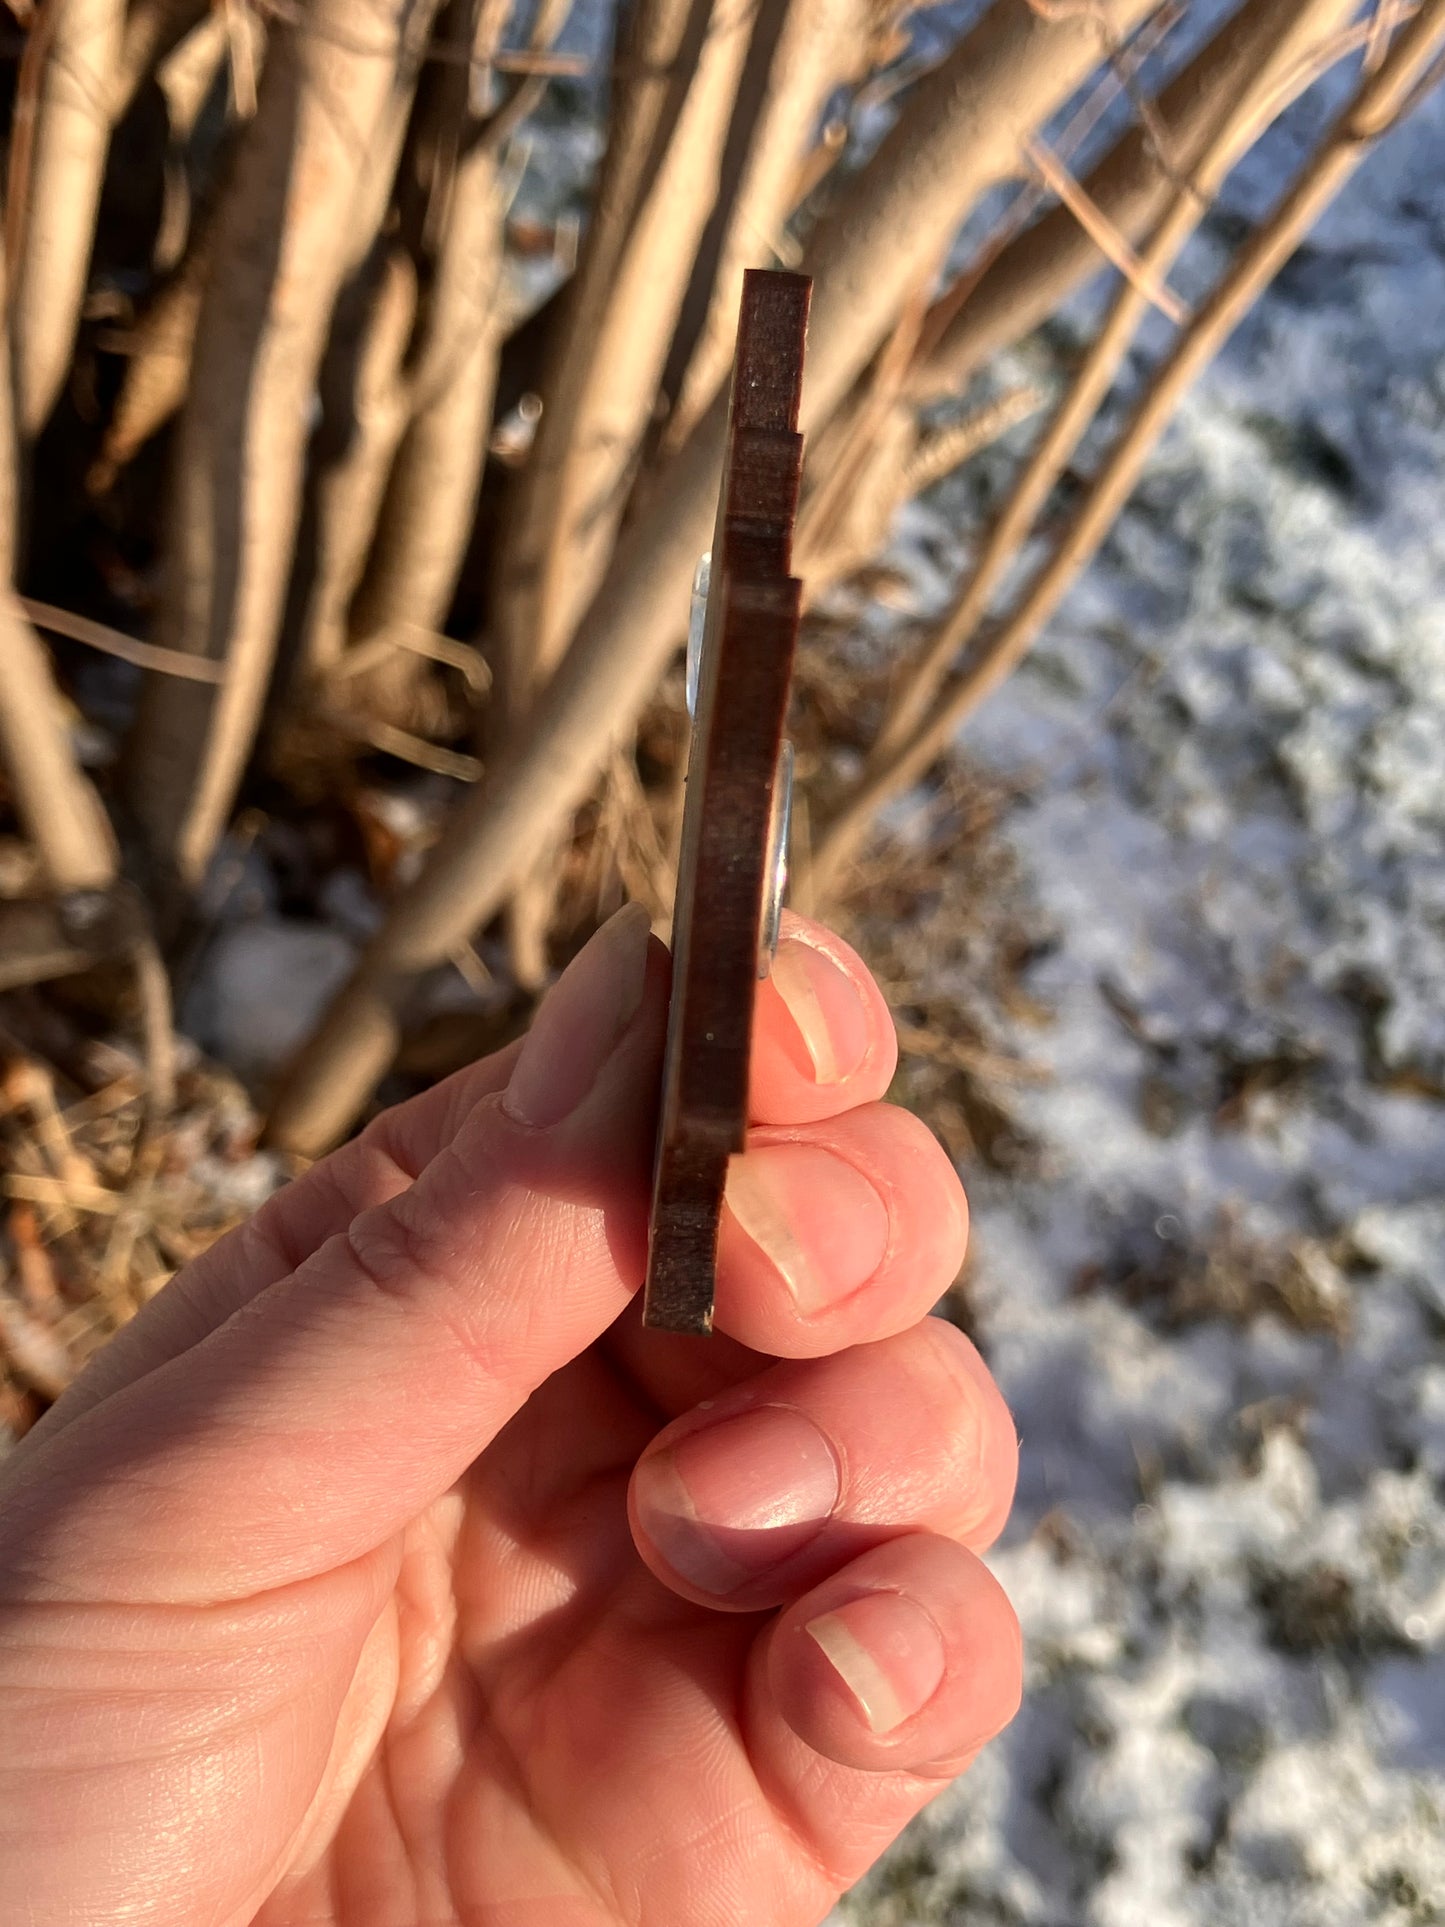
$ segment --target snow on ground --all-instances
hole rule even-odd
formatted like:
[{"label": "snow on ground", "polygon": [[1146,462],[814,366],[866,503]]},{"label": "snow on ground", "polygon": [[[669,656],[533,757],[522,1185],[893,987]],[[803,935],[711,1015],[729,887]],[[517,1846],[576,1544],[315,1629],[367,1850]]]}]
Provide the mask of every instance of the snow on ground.
[{"label": "snow on ground", "polygon": [[[1026,980],[1053,1020],[1008,1038],[1053,1074],[1017,1105],[1042,1154],[1032,1178],[973,1176],[976,1327],[1020,1425],[1019,1510],[992,1562],[1021,1612],[1029,1650],[1026,1705],[1009,1734],[917,1823],[836,1918],[869,1926],[1322,1927],[1445,1920],[1445,568],[1445,100],[1437,92],[1356,179],[1184,407],[1105,551],[1022,671],[967,729],[966,754],[1022,791],[1005,829],[1053,943]],[[905,515],[893,553],[926,610],[958,568],[958,530],[978,518],[978,480],[960,479]],[[1186,294],[1205,286],[1302,133],[1294,129],[1247,170],[1177,277]]]}]

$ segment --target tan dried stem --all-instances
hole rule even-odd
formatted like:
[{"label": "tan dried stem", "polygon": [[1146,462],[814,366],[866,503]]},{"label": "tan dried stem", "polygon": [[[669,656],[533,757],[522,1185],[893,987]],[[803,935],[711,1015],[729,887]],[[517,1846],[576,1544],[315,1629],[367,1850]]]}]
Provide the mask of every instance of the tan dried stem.
[{"label": "tan dried stem", "polygon": [[[399,896],[351,982],[342,990],[286,1081],[270,1125],[277,1143],[315,1151],[345,1132],[390,1061],[397,1041],[396,1001],[412,974],[440,963],[499,908],[520,876],[555,842],[615,743],[632,727],[683,630],[693,568],[711,533],[725,434],[725,410],[716,403],[649,493],[649,507],[624,532],[577,638],[527,724],[497,755],[485,779],[459,806],[414,883]],[[937,259],[979,196],[1016,169],[1022,138],[1045,121],[1087,77],[1102,52],[1097,25],[1086,20],[1049,25],[1023,6],[995,7],[910,95],[907,113],[865,166],[843,186],[804,263],[816,276],[803,419],[811,432],[828,420],[894,324],[905,293]],[[1106,10],[1116,40],[1146,16],[1150,0],[1119,0]]]},{"label": "tan dried stem", "polygon": [[[312,510],[315,528],[314,574],[297,644],[296,667],[302,682],[323,681],[345,659],[350,606],[363,575],[395,454],[408,422],[411,404],[402,367],[417,322],[417,273],[410,251],[397,244],[383,247],[355,288],[342,297],[321,375],[322,420],[312,451]],[[358,312],[353,324],[343,311],[354,306]]]},{"label": "tan dried stem", "polygon": [[1101,544],[1182,397],[1374,145],[1415,98],[1445,51],[1445,0],[1428,0],[1326,134],[1271,217],[1257,230],[1155,375],[1057,544],[1014,610],[975,658],[941,690],[930,714],[891,758],[864,779],[821,837],[807,888],[810,901],[822,901],[883,805],[918,780],[950,743],[963,721],[1011,672]]},{"label": "tan dried stem", "polygon": [[196,681],[217,684],[221,679],[221,665],[183,652],[171,650],[126,635],[91,618],[27,597],[16,597],[20,609],[38,629],[60,635],[135,666]]},{"label": "tan dried stem", "polygon": [[[750,48],[775,44],[789,0],[641,0],[624,30],[608,144],[579,263],[551,336],[541,386],[545,406],[527,462],[517,473],[506,510],[489,629],[499,697],[493,723],[508,732],[519,728],[563,655],[606,567],[654,414],[662,377],[710,214],[719,198],[729,133]],[[509,914],[512,964],[519,981],[535,988],[543,981],[555,878],[538,865],[526,877]]]},{"label": "tan dried stem", "polygon": [[1120,289],[1104,323],[983,542],[959,596],[921,654],[905,665],[870,758],[870,768],[883,767],[912,735],[933,703],[952,665],[973,636],[1011,564],[1108,393],[1149,307],[1177,301],[1165,284],[1169,272],[1231,167],[1260,133],[1258,106],[1311,43],[1334,28],[1340,9],[1340,0],[1273,0],[1253,12],[1251,79],[1220,104],[1214,128],[1144,251]]},{"label": "tan dried stem", "polygon": [[352,0],[318,0],[301,27],[271,32],[256,116],[247,126],[218,218],[212,269],[203,294],[190,386],[178,433],[160,640],[226,665],[226,679],[217,691],[167,678],[149,680],[128,749],[129,800],[159,870],[189,888],[200,878],[225,824],[254,736],[274,653],[299,512],[310,406],[337,291],[371,246],[383,211],[434,0],[367,0],[372,32],[363,53],[342,49],[328,28],[345,32],[359,11]]},{"label": "tan dried stem", "polygon": [[974,454],[993,443],[1043,406],[1044,392],[1031,384],[1020,384],[957,421],[919,439],[903,471],[903,499],[911,499],[951,473]]},{"label": "tan dried stem", "polygon": [[95,459],[86,477],[87,490],[96,497],[107,492],[139,451],[182,407],[189,387],[196,330],[211,263],[216,209],[204,211],[193,228],[185,255],[119,345],[127,355],[126,369]]},{"label": "tan dried stem", "polygon": [[[1168,158],[1160,154],[1145,127],[1135,123],[1079,184],[1092,207],[1127,247],[1137,245],[1156,226],[1179,183],[1195,167],[1219,117],[1255,79],[1262,21],[1277,22],[1280,13],[1273,0],[1247,0],[1157,96],[1156,115],[1168,128]],[[910,375],[909,394],[921,403],[955,392],[995,353],[1030,334],[1078,286],[1107,264],[1097,240],[1066,206],[1058,206],[1009,243],[980,272],[961,303],[952,290],[942,296],[923,334],[928,350]],[[1303,61],[1278,76],[1285,93],[1257,101],[1262,124],[1268,124],[1312,77]],[[1332,11],[1337,22],[1350,16],[1359,0],[1338,0]]]},{"label": "tan dried stem", "polygon": [[48,886],[62,892],[104,888],[116,875],[117,851],[102,804],[74,755],[47,652],[28,622],[8,586],[0,589],[0,755],[22,824],[39,854]]},{"label": "tan dried stem", "polygon": [[213,10],[213,0],[134,0],[125,13],[124,32],[111,77],[110,110],[114,122],[122,120],[142,85],[174,49],[208,19]]},{"label": "tan dried stem", "polygon": [[[507,318],[501,296],[504,214],[510,190],[503,161],[501,130],[492,129],[456,154],[437,183],[443,215],[432,274],[423,295],[403,381],[407,415],[380,501],[364,573],[348,615],[348,648],[361,647],[405,624],[440,631],[448,611],[472,526],[485,456],[500,346]],[[421,659],[396,652],[366,685],[373,704],[401,710]],[[451,126],[453,140],[466,139],[465,72],[458,68],[444,76],[452,84],[437,111]],[[554,37],[561,23],[555,12],[544,30]]]},{"label": "tan dried stem", "polygon": [[[788,0],[771,41],[762,30],[767,14],[761,14],[744,73],[724,159],[721,189],[678,326],[686,366],[665,429],[662,448],[669,453],[682,445],[726,379],[731,362],[743,273],[748,267],[768,265],[782,255],[786,223],[796,207],[799,186],[829,94],[842,82],[860,77],[869,57],[869,9],[864,0]],[[707,245],[717,229],[716,247]]]},{"label": "tan dried stem", "polygon": [[232,119],[212,166],[208,187],[193,206],[183,153],[224,60],[235,64],[237,39],[246,41],[245,67],[253,83],[264,57],[264,30],[254,14],[245,13],[237,34],[228,33],[229,14],[224,17],[208,6],[200,25],[165,55],[154,72],[166,102],[170,134],[169,178],[180,210],[179,233],[170,271],[151,295],[134,326],[106,343],[126,357],[126,368],[97,455],[87,476],[87,490],[94,495],[103,495],[144,445],[180,410],[189,386],[194,340],[204,289],[211,271],[214,237],[227,181],[243,131],[240,121]]},{"label": "tan dried stem", "polygon": [[880,502],[891,498],[896,507],[903,469],[913,443],[913,414],[898,407],[901,390],[926,315],[929,275],[920,279],[904,303],[894,328],[847,406],[821,431],[806,469],[795,542],[797,572],[804,578],[809,597],[818,593],[821,558],[836,546],[836,530],[857,523],[859,498],[865,498],[875,520]]},{"label": "tan dried stem", "polygon": [[22,99],[12,132],[10,268],[16,423],[22,443],[30,444],[46,422],[65,383],[82,309],[111,124],[111,88],[125,24],[125,0],[46,0],[32,27],[31,49],[39,53],[32,124],[29,115],[30,63],[22,61]]},{"label": "tan dried stem", "polygon": [[896,405],[879,426],[857,470],[855,482],[825,526],[818,529],[800,564],[808,603],[813,603],[833,584],[864,567],[878,554],[902,505],[950,473],[1044,405],[1043,392],[1025,384],[940,429],[921,435],[914,412],[905,404]]},{"label": "tan dried stem", "polygon": [[[503,222],[511,188],[505,143],[546,82],[527,78],[483,127],[471,116],[472,71],[454,63],[427,78],[406,166],[419,171],[415,185],[426,207],[420,240],[422,282],[412,275],[412,313],[405,326],[387,326],[384,287],[376,300],[346,455],[324,483],[323,552],[317,572],[316,615],[302,647],[303,670],[331,677],[344,670],[347,690],[332,687],[331,698],[399,723],[411,713],[425,652],[392,646],[394,638],[437,632],[446,616],[471,530],[485,453],[499,347],[507,320],[501,296]],[[511,0],[455,8],[443,30],[468,40],[479,67],[494,61]],[[551,0],[532,24],[532,51],[549,50],[566,19],[567,0]]]},{"label": "tan dried stem", "polygon": [[[51,889],[62,893],[106,888],[117,874],[118,852],[103,805],[75,756],[48,653],[26,618],[12,588],[15,560],[18,467],[9,382],[0,381],[0,757],[20,821],[38,854],[44,879]],[[0,324],[0,367],[7,361],[8,341]],[[4,308],[3,266],[0,262],[0,316]]]},{"label": "tan dried stem", "polygon": [[1168,320],[1178,326],[1188,313],[1181,299],[1148,267],[1081,185],[1039,138],[1031,138],[1024,147],[1031,165],[1104,256]]},{"label": "tan dried stem", "polygon": [[[523,714],[555,668],[607,565],[702,233],[717,191],[727,129],[754,20],[753,8],[742,0],[641,0],[626,29],[606,153],[576,274],[563,298],[540,386],[546,404],[528,460],[517,476],[506,516],[490,633],[509,725]],[[783,0],[759,0],[759,22]]]}]

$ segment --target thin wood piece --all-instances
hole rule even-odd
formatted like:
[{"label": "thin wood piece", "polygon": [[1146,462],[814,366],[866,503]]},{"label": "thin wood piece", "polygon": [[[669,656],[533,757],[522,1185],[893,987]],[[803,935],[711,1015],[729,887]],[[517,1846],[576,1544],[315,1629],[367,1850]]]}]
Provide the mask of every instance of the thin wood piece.
[{"label": "thin wood piece", "polygon": [[673,933],[673,986],[654,1187],[643,1323],[655,1328],[702,1334],[711,1331],[718,1231],[729,1157],[745,1148],[749,1057],[774,794],[783,739],[801,604],[801,584],[790,572],[803,447],[797,426],[811,280],[796,274],[750,270],[744,278],[725,467],[718,512],[695,729],[690,760]]}]

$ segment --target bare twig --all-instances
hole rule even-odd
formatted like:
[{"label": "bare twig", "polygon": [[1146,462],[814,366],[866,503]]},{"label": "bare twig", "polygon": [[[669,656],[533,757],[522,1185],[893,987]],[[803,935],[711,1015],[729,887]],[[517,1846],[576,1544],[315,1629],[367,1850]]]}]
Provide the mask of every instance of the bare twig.
[{"label": "bare twig", "polygon": [[1080,184],[1037,136],[1025,142],[1025,153],[1038,174],[1089,235],[1104,256],[1127,278],[1166,319],[1177,325],[1186,317],[1184,302],[1141,259]]},{"label": "bare twig", "polygon": [[789,0],[785,8],[761,11],[743,75],[723,162],[721,192],[702,241],[672,355],[684,368],[666,426],[664,448],[680,448],[724,381],[730,365],[743,272],[781,254],[785,226],[795,207],[801,172],[829,93],[843,81],[856,78],[868,55],[867,14],[861,0]]},{"label": "bare twig", "polygon": [[[0,752],[21,821],[37,851],[47,883],[55,890],[66,893],[104,888],[116,874],[118,852],[103,805],[73,752],[48,654],[28,622],[12,590],[15,548],[17,465],[9,382],[0,380]],[[0,325],[0,367],[8,362],[6,330]],[[0,314],[4,306],[3,274],[0,270]]]},{"label": "bare twig", "polygon": [[928,1027],[896,1022],[895,1027],[900,1049],[904,1054],[924,1057],[981,1078],[1002,1083],[1045,1084],[1051,1075],[1047,1068],[1010,1057]]},{"label": "bare twig", "polygon": [[[492,637],[508,727],[515,727],[555,667],[606,566],[707,215],[716,192],[726,132],[753,24],[752,11],[733,0],[642,0],[628,26],[608,145],[579,264],[557,319],[541,389],[547,401],[527,464],[517,475],[508,511],[492,620]],[[763,0],[763,17],[776,13],[783,0]]]},{"label": "bare twig", "polygon": [[153,936],[147,930],[138,936],[130,952],[139,1007],[142,1042],[147,1069],[146,1090],[147,1119],[152,1127],[164,1120],[174,1107],[176,1088],[176,1054],[170,982],[166,967]]},{"label": "bare twig", "polygon": [[219,683],[224,677],[224,664],[129,637],[92,619],[28,597],[16,597],[17,604],[35,626],[155,673],[211,684]]},{"label": "bare twig", "polygon": [[416,321],[417,275],[409,250],[389,243],[340,300],[319,383],[323,417],[312,445],[310,522],[314,525],[314,555],[310,558],[311,580],[296,647],[296,669],[302,681],[327,677],[346,657],[348,612],[364,570],[388,476],[411,409],[403,365]]},{"label": "bare twig", "polygon": [[99,497],[111,489],[119,472],[183,404],[190,380],[196,328],[206,284],[211,272],[214,230],[218,211],[215,206],[205,209],[193,226],[188,247],[178,267],[158,291],[123,344],[129,359],[99,450],[85,481],[89,492]]},{"label": "bare twig", "polygon": [[[471,116],[469,70],[452,65],[426,78],[406,163],[412,192],[425,208],[417,243],[422,277],[406,334],[384,344],[379,376],[359,388],[355,439],[333,485],[333,548],[340,564],[320,569],[317,580],[330,599],[306,653],[314,668],[346,666],[348,705],[402,723],[411,715],[422,649],[397,654],[392,638],[437,633],[447,613],[471,529],[485,454],[499,346],[507,322],[500,297],[504,213],[514,184],[503,150],[511,132],[544,83],[526,79],[483,128]],[[479,63],[490,60],[510,6],[485,1],[452,9],[451,24],[467,27]],[[566,0],[551,0],[533,23],[534,44],[542,50],[566,19]]]},{"label": "bare twig", "polygon": [[184,39],[206,19],[212,8],[212,0],[133,0],[125,15],[124,32],[111,75],[110,113],[116,123],[124,117],[143,82]]},{"label": "bare twig", "polygon": [[1369,24],[1363,66],[1367,74],[1377,70],[1383,60],[1393,33],[1405,8],[1399,0],[1375,0]]},{"label": "bare twig", "polygon": [[18,66],[6,173],[5,238],[4,252],[7,287],[13,281],[23,246],[35,153],[36,126],[46,63],[58,16],[54,7],[42,6],[38,11],[33,7],[25,17],[27,32]]},{"label": "bare twig", "polygon": [[49,416],[65,380],[81,312],[110,129],[110,90],[125,21],[125,0],[47,0],[32,31],[46,38],[32,138],[27,136],[28,154],[17,251],[12,255],[12,337],[15,362],[16,420],[22,441],[31,441]]},{"label": "bare twig", "polygon": [[1081,569],[1092,559],[1182,396],[1292,253],[1312,224],[1407,104],[1445,47],[1445,0],[1427,0],[1327,133],[1272,216],[1256,232],[1155,375],[1065,531],[1017,606],[971,663],[942,690],[930,714],[888,761],[872,771],[833,819],[816,853],[811,886],[814,899],[825,893],[883,803],[916,781],[949,743],[965,717],[1001,683],[1028,648]]},{"label": "bare twig", "polygon": [[[1141,26],[1126,48],[1116,50],[1085,91],[1081,101],[1058,134],[1054,144],[1061,159],[1068,163],[1108,110],[1126,82],[1160,46],[1179,23],[1184,0],[1166,0]],[[1046,199],[1042,182],[1029,177],[1017,189],[997,226],[968,267],[937,299],[922,332],[922,347],[928,352],[948,332],[1002,255],[1014,244]]]},{"label": "bare twig", "polygon": [[1030,384],[1021,384],[960,420],[921,439],[904,468],[902,481],[905,498],[912,498],[952,472],[976,452],[1001,438],[1007,431],[1037,411],[1043,404],[1043,391]]},{"label": "bare twig", "polygon": [[[161,869],[187,887],[200,877],[225,823],[254,735],[273,657],[298,517],[310,401],[337,292],[346,274],[370,249],[383,206],[433,0],[369,0],[367,11],[386,54],[341,52],[324,32],[272,32],[256,116],[248,125],[218,218],[213,265],[203,296],[190,389],[179,430],[166,591],[161,610],[162,640],[228,666],[219,691],[167,678],[149,682],[128,750],[131,806]],[[356,10],[345,0],[318,0],[308,20],[346,32]]]},{"label": "bare twig", "polygon": [[808,582],[808,593],[815,596],[822,574],[820,559],[832,544],[834,529],[857,523],[856,501],[860,492],[869,498],[864,527],[870,519],[882,535],[898,502],[902,472],[913,438],[913,412],[898,409],[903,382],[927,311],[927,287],[936,264],[932,265],[906,297],[894,327],[847,408],[825,427],[812,454],[799,513],[795,545],[798,571]]},{"label": "bare twig", "polygon": [[1062,401],[990,529],[955,604],[920,655],[900,677],[870,760],[870,769],[884,766],[920,724],[955,658],[971,638],[1009,566],[1107,394],[1149,305],[1158,306],[1157,290],[1206,211],[1209,199],[1257,130],[1257,101],[1298,57],[1302,46],[1328,28],[1338,0],[1272,0],[1272,6],[1258,9],[1253,20],[1255,47],[1250,79],[1219,107],[1214,128],[1188,179],[1176,191],[1140,261],[1138,273],[1128,277]]},{"label": "bare twig", "polygon": [[123,1209],[126,1201],[121,1193],[71,1180],[12,1172],[0,1177],[6,1196],[42,1203],[62,1205],[81,1212],[114,1215]]},{"label": "bare twig", "polygon": [[[365,56],[378,54],[382,43],[361,33],[338,28],[309,15],[301,0],[247,0],[258,12],[277,21],[304,30],[310,37],[321,39],[344,52]],[[572,76],[586,71],[586,63],[581,57],[528,49],[496,49],[487,58],[499,73],[524,77]],[[434,37],[421,54],[422,63],[473,67],[477,61],[476,45],[470,36],[449,39]]]},{"label": "bare twig", "polygon": [[382,632],[348,650],[330,675],[333,686],[355,675],[371,671],[395,649],[405,650],[460,671],[475,699],[484,696],[490,686],[491,674],[485,659],[472,646],[408,621]]},{"label": "bare twig", "polygon": [[[358,647],[407,625],[438,632],[446,617],[475,513],[505,317],[499,299],[505,190],[495,151],[481,142],[462,157],[450,184],[449,204],[433,279],[423,302],[406,396],[408,413],[377,513],[374,536],[347,623],[350,646]],[[406,657],[391,653],[371,696],[385,703],[388,683],[397,694],[414,682]],[[395,692],[388,707],[404,707]]]},{"label": "bare twig", "polygon": [[93,960],[89,951],[76,940],[74,933],[63,927],[53,900],[32,898],[0,899],[0,991],[7,991],[75,974],[87,968]]},{"label": "bare twig", "polygon": [[[1269,35],[1278,32],[1281,15],[1275,0],[1247,0],[1159,94],[1156,115],[1168,126],[1170,165],[1157,153],[1144,126],[1132,126],[1080,185],[1111,231],[1135,246],[1154,228],[1177,187],[1174,172],[1187,179],[1219,119],[1253,85]],[[952,289],[941,298],[923,333],[927,350],[910,377],[909,393],[924,402],[957,389],[999,349],[1028,335],[1074,288],[1105,265],[1105,255],[1069,209],[1061,206],[1003,247],[979,273],[962,302]],[[1287,69],[1273,68],[1282,91],[1257,97],[1257,127],[1266,125],[1310,79],[1298,57]],[[1329,14],[1336,23],[1351,14],[1358,0],[1336,0]]]},{"label": "bare twig", "polygon": [[[499,673],[494,728],[517,731],[563,654],[607,564],[651,423],[662,375],[704,229],[718,194],[728,133],[749,46],[775,43],[788,0],[763,0],[754,8],[729,0],[641,0],[626,31],[607,150],[576,275],[563,298],[541,386],[547,403],[526,465],[516,474],[508,503],[490,624],[492,654]],[[546,975],[545,937],[555,880],[545,866],[531,868],[510,913],[512,960],[519,981],[536,987]]]},{"label": "bare twig", "polygon": [[483,773],[481,763],[472,756],[437,745],[379,719],[355,714],[324,704],[315,709],[316,716],[349,737],[421,768],[468,783],[476,783]]}]

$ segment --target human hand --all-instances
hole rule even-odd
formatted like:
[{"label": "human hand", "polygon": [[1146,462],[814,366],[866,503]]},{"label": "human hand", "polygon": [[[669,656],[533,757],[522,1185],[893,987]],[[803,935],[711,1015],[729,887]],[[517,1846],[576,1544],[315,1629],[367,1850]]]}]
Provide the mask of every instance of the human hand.
[{"label": "human hand", "polygon": [[925,1315],[961,1262],[967,1214],[953,1169],[916,1119],[878,1102],[894,1070],[893,1026],[858,958],[821,927],[790,918],[773,979],[759,989],[748,1153],[734,1163],[720,1252],[715,1339],[644,1332],[635,1291],[643,1272],[652,1128],[666,1015],[668,958],[636,908],[613,919],[563,975],[526,1040],[381,1117],[187,1269],[110,1345],[0,1471],[0,1919],[39,1927],[226,1926],[467,1927],[809,1927],[1014,1711],[1020,1688],[1019,1632],[1005,1599],[976,1556],[1004,1521],[1016,1470],[1013,1428],[985,1367],[957,1329]]}]

